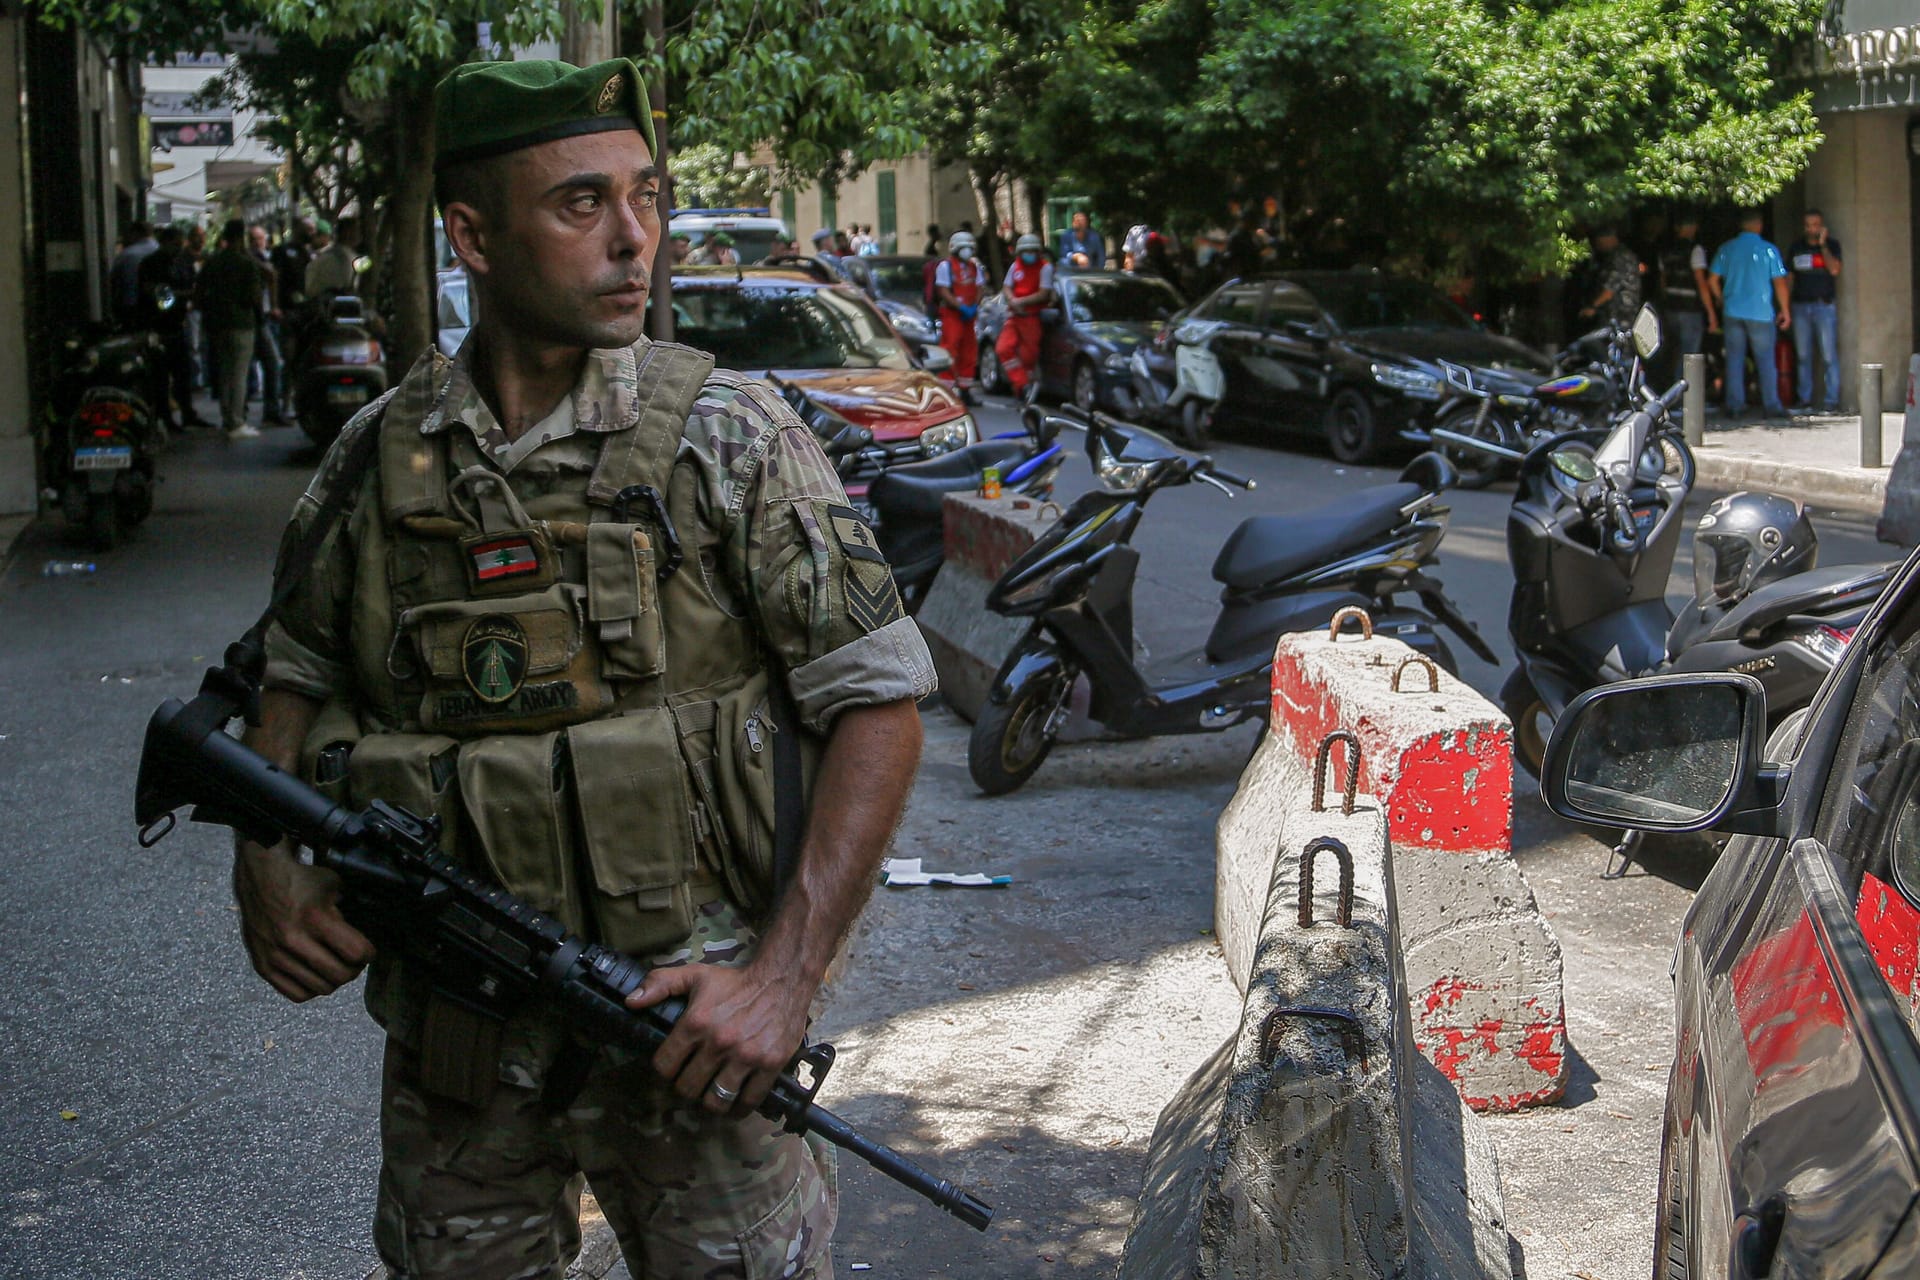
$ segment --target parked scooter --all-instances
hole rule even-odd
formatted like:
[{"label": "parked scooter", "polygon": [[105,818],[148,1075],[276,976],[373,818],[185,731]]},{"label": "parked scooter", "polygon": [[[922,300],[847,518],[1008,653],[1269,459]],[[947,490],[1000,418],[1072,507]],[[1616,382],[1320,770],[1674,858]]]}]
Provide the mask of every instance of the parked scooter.
[{"label": "parked scooter", "polygon": [[[1090,716],[1109,730],[1128,737],[1213,732],[1269,715],[1272,650],[1280,633],[1322,626],[1346,606],[1368,610],[1374,630],[1400,639],[1451,671],[1455,663],[1435,624],[1443,621],[1486,662],[1498,659],[1425,568],[1434,563],[1450,510],[1439,502],[1453,471],[1436,453],[1414,458],[1397,483],[1372,487],[1300,516],[1259,516],[1243,521],[1221,548],[1211,572],[1224,587],[1220,613],[1204,646],[1144,672],[1135,665],[1131,592],[1140,555],[1130,544],[1151,496],[1163,489],[1200,481],[1228,494],[1255,483],[1222,471],[1209,457],[1181,451],[1149,428],[1064,408],[1055,416],[1086,430],[1087,455],[1103,487],[1076,500],[1053,527],[1009,567],[988,594],[987,608],[1005,616],[1031,619],[1029,630],[1006,657],[971,733],[968,764],[973,781],[989,795],[1019,788],[1044,761],[1065,721],[1074,684],[1083,673],[1090,683]],[[1425,610],[1399,603],[1405,592],[1417,596]]]},{"label": "parked scooter", "polygon": [[349,294],[338,294],[317,303],[322,309],[300,344],[293,367],[294,404],[299,425],[312,441],[324,447],[332,442],[350,417],[385,392],[389,383],[381,345],[369,330],[361,299]]},{"label": "parked scooter", "polygon": [[[1537,776],[1553,724],[1577,695],[1597,685],[1660,672],[1736,671],[1757,677],[1767,688],[1769,713],[1776,723],[1809,702],[1891,575],[1892,565],[1817,567],[1817,536],[1802,503],[1767,494],[1737,493],[1714,504],[1695,528],[1695,598],[1677,620],[1665,601],[1666,589],[1679,541],[1692,476],[1649,465],[1645,441],[1667,420],[1686,385],[1683,381],[1603,433],[1570,433],[1551,438],[1527,453],[1508,520],[1508,548],[1515,579],[1508,624],[1519,663],[1500,693],[1502,707],[1514,722],[1516,755]],[[1638,841],[1631,837],[1618,848],[1607,878],[1621,874]]]},{"label": "parked scooter", "polygon": [[1151,343],[1137,346],[1129,362],[1136,396],[1145,420],[1174,432],[1181,444],[1190,449],[1204,449],[1211,430],[1214,413],[1225,392],[1225,374],[1211,345],[1214,335],[1226,327],[1218,322],[1198,319],[1185,319],[1166,325]]},{"label": "parked scooter", "polygon": [[[57,352],[59,364],[50,399],[49,487],[70,523],[83,530],[94,549],[107,550],[152,512],[158,454],[166,443],[166,433],[144,395],[153,384],[160,352],[158,339],[148,331],[113,334],[91,327],[66,338]],[[165,291],[164,305],[172,306],[171,291]]]},{"label": "parked scooter", "polygon": [[916,614],[944,560],[944,500],[948,494],[980,491],[986,467],[997,468],[1002,493],[1043,501],[1052,497],[1055,481],[1065,459],[1065,449],[1056,441],[1057,425],[1039,410],[1030,406],[1023,415],[1024,432],[1009,433],[921,462],[887,467],[869,483],[866,499],[878,545],[888,561],[906,612]]}]

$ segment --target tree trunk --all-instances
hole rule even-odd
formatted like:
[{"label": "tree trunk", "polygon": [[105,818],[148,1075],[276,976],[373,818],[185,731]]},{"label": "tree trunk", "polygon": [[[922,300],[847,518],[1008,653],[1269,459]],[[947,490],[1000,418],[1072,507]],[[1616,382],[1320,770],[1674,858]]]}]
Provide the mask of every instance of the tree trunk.
[{"label": "tree trunk", "polygon": [[392,288],[393,309],[388,334],[390,376],[397,380],[433,342],[431,223],[433,207],[433,88],[440,68],[424,68],[396,79],[392,90],[395,146],[393,181],[386,217],[391,233],[392,257],[387,266]]}]

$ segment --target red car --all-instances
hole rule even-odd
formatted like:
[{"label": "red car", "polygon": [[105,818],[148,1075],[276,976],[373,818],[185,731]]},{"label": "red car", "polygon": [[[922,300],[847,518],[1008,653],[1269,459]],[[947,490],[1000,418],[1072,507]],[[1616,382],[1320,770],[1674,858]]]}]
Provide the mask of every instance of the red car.
[{"label": "red car", "polygon": [[[952,388],[929,373],[867,298],[848,284],[825,281],[802,267],[681,267],[672,278],[676,341],[713,353],[720,366],[761,376],[774,375],[838,416],[873,432],[875,443],[903,462],[935,456],[979,441],[977,425]],[[849,492],[857,497],[866,487],[856,479],[849,483]]]}]

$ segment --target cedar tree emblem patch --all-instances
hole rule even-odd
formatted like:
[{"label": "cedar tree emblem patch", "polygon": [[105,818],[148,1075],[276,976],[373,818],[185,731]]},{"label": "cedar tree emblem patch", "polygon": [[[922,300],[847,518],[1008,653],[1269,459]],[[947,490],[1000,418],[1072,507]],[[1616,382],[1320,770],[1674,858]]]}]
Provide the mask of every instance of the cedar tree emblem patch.
[{"label": "cedar tree emblem patch", "polygon": [[828,504],[825,508],[835,538],[845,555],[851,558],[884,564],[885,560],[871,529],[858,512],[849,507]]},{"label": "cedar tree emblem patch", "polygon": [[617,74],[606,82],[598,97],[596,104],[596,112],[603,114],[612,109],[618,99],[621,83],[621,76]]},{"label": "cedar tree emblem patch", "polygon": [[511,699],[519,690],[525,677],[528,659],[528,647],[525,632],[512,617],[496,614],[481,617],[468,628],[462,643],[462,664],[467,684],[477,697],[488,704],[499,704]]}]

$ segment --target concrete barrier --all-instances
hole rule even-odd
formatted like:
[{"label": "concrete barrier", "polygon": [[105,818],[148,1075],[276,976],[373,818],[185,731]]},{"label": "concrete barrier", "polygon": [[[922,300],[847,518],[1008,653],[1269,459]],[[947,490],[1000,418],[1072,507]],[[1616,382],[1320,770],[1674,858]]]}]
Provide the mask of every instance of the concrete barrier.
[{"label": "concrete barrier", "polygon": [[1511,1277],[1496,1160],[1479,1121],[1414,1048],[1397,937],[1393,861],[1382,803],[1333,781],[1319,788],[1283,736],[1266,736],[1221,824],[1222,883],[1259,906],[1223,915],[1220,937],[1247,997],[1238,1029],[1165,1108],[1151,1144],[1146,1182],[1120,1270],[1121,1280],[1297,1278]]},{"label": "concrete barrier", "polygon": [[945,560],[915,617],[934,659],[944,698],[969,722],[977,716],[1003,658],[1029,627],[1026,619],[1007,618],[987,611],[984,604],[990,585],[1058,518],[1059,507],[1009,496],[991,500],[970,494],[949,494],[944,503]]},{"label": "concrete barrier", "polygon": [[[1567,1076],[1561,952],[1511,854],[1513,760],[1510,722],[1474,690],[1437,669],[1397,640],[1313,633],[1283,636],[1276,649],[1271,730],[1299,761],[1312,761],[1328,734],[1345,730],[1359,744],[1359,790],[1381,797],[1395,858],[1398,915],[1417,1046],[1476,1109],[1502,1111],[1555,1101],[1563,1094]],[[1221,866],[1243,855],[1229,848],[1229,819],[1222,817]],[[1216,915],[1231,916],[1236,909],[1223,898]]]}]

